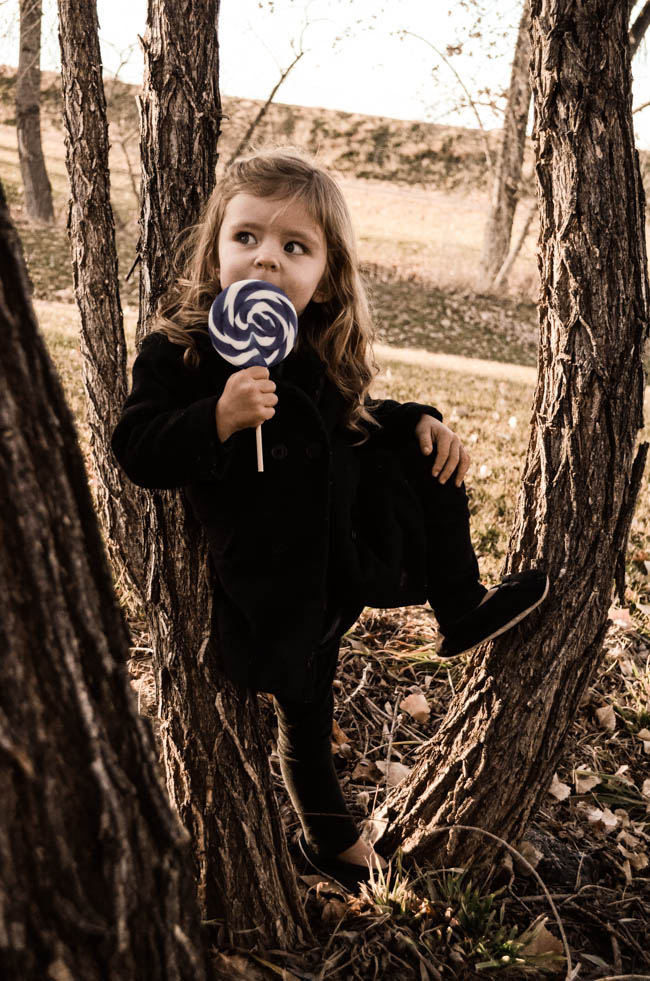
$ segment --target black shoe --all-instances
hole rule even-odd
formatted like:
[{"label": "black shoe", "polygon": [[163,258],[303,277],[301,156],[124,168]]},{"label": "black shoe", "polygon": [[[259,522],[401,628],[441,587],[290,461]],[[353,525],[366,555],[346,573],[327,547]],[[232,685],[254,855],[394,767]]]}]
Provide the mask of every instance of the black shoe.
[{"label": "black shoe", "polygon": [[500,585],[488,591],[483,601],[467,614],[445,629],[443,643],[437,652],[440,657],[451,657],[467,651],[486,641],[494,639],[521,621],[546,598],[549,588],[548,576],[540,570],[530,570],[504,577]]},{"label": "black shoe", "polygon": [[[361,884],[370,882],[372,873],[369,865],[359,865],[342,861],[336,858],[322,858],[309,846],[303,834],[300,834],[297,841],[298,847],[307,866],[307,874],[317,873],[324,876],[324,878],[335,881],[347,891],[353,893],[357,893]],[[383,869],[384,876],[388,874],[388,869]]]}]

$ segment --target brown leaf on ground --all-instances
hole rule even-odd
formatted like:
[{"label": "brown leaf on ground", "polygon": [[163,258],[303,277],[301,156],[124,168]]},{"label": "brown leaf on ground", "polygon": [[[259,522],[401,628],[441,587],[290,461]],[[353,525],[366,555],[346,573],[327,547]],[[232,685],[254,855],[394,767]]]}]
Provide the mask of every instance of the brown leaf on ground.
[{"label": "brown leaf on ground", "polygon": [[610,731],[614,731],[616,727],[616,718],[613,706],[609,704],[596,710],[596,716],[600,727]]},{"label": "brown leaf on ground", "polygon": [[561,801],[570,796],[571,791],[570,786],[560,781],[556,772],[555,773],[550,787],[549,792],[556,800]]},{"label": "brown leaf on ground", "polygon": [[386,761],[377,761],[377,768],[384,774],[386,781],[388,787],[394,787],[398,784],[410,774],[412,769],[396,761],[384,762]]},{"label": "brown leaf on ground", "polygon": [[608,615],[610,620],[620,629],[624,631],[631,631],[635,629],[634,623],[631,616],[629,609],[612,606],[609,610]]},{"label": "brown leaf on ground", "polygon": [[342,921],[348,911],[347,903],[335,898],[332,898],[327,901],[322,911],[322,920],[329,923]]},{"label": "brown leaf on ground", "polygon": [[416,691],[404,698],[400,703],[399,708],[406,712],[418,722],[422,723],[427,721],[430,713],[430,707],[425,696],[421,691]]},{"label": "brown leaf on ground", "polygon": [[342,729],[336,719],[334,719],[332,725],[332,741],[339,745],[350,743],[350,739]]},{"label": "brown leaf on ground", "polygon": [[[521,845],[519,850],[523,858],[535,869],[543,857],[543,853],[536,848],[531,842],[525,840]],[[528,869],[524,867],[523,871],[529,873]]]},{"label": "brown leaf on ground", "polygon": [[564,954],[564,948],[562,942],[552,934],[546,927],[544,921],[533,930],[531,938],[528,942],[521,950],[521,954],[528,956],[535,956],[553,954]]},{"label": "brown leaf on ground", "polygon": [[601,778],[591,773],[580,768],[574,771],[574,783],[577,794],[583,794],[587,793],[602,782]]},{"label": "brown leaf on ground", "polygon": [[361,782],[375,784],[381,783],[383,779],[383,773],[373,761],[361,760],[356,764],[351,776],[351,782]]},{"label": "brown leaf on ground", "polygon": [[578,812],[583,814],[594,829],[608,834],[619,826],[619,818],[608,808],[601,809],[597,808],[582,806],[579,805]]}]

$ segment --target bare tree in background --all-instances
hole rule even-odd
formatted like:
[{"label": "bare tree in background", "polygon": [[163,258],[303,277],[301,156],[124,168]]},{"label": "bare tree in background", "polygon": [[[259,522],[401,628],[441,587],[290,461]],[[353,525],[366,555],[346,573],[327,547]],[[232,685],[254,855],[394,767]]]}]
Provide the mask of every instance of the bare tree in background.
[{"label": "bare tree in background", "polygon": [[0,186],[0,331],[4,342],[0,371],[0,649],[0,973],[6,981],[46,978],[96,980],[107,978],[200,981],[206,976],[199,919],[190,869],[190,843],[160,784],[152,734],[137,714],[127,678],[128,634],[115,598],[74,426],[28,299],[28,281],[20,247]]},{"label": "bare tree in background", "polygon": [[17,136],[20,167],[24,190],[25,210],[31,219],[50,223],[54,218],[51,189],[42,149],[40,118],[40,68],[42,0],[20,0],[20,28],[19,61],[17,73],[15,99]]},{"label": "bare tree in background", "polygon": [[630,29],[630,43],[631,57],[634,57],[645,34],[650,24],[650,0],[646,0],[646,2],[634,21]]},{"label": "bare tree in background", "polygon": [[[114,549],[142,599],[152,639],[168,790],[192,839],[200,905],[205,919],[222,921],[238,946],[264,945],[288,948],[309,931],[289,857],[268,767],[266,740],[255,695],[235,688],[222,677],[211,631],[211,573],[203,535],[179,495],[168,492],[144,493],[120,485],[121,477],[114,472],[109,438],[126,390],[123,335],[108,184],[108,145],[95,5],[81,0],[59,0],[65,112],[72,197],[70,220],[78,302],[81,313],[89,412],[98,412],[94,432],[100,500],[109,500],[120,513],[101,508],[107,533],[115,537]],[[151,0],[144,43],[145,79],[141,101],[142,129],[141,300],[139,337],[150,328],[158,299],[169,283],[178,232],[196,220],[214,184],[221,113],[218,87],[217,0],[195,0],[181,7],[172,0]],[[186,51],[198,53],[188,61]]]},{"label": "bare tree in background", "polygon": [[508,96],[493,182],[489,213],[485,228],[481,259],[481,270],[485,283],[489,285],[499,273],[508,255],[514,217],[519,195],[526,138],[526,131],[531,97],[530,66],[531,49],[530,44],[530,0],[524,0],[513,61]]},{"label": "bare tree in background", "polygon": [[409,856],[439,860],[446,867],[491,861],[495,847],[481,835],[464,833],[457,825],[478,826],[516,844],[549,785],[571,724],[601,658],[614,577],[622,595],[627,540],[648,446],[637,447],[644,393],[643,350],[649,319],[644,203],[632,122],[628,4],[599,0],[531,0],[536,165],[540,211],[540,364],[531,437],[507,562],[509,572],[536,564],[548,570],[552,588],[547,602],[520,626],[477,652],[436,736],[424,747],[410,776],[391,794],[379,817],[387,822],[382,841],[389,849],[401,843]]},{"label": "bare tree in background", "polygon": [[[481,261],[483,284],[499,289],[504,286],[529,230],[537,210],[534,201],[529,207],[516,240],[511,246],[514,218],[520,194],[527,125],[532,90],[529,72],[531,54],[529,33],[530,27],[530,0],[524,0],[512,67],[511,78],[491,195],[490,208],[484,234]],[[630,28],[629,35],[631,58],[635,55],[650,22],[650,0],[647,1]]]}]

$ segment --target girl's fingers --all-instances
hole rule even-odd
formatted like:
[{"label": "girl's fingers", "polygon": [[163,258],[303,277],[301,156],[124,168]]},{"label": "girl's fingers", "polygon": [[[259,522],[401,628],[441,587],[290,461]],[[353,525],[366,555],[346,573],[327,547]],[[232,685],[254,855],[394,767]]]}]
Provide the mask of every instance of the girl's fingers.
[{"label": "girl's fingers", "polygon": [[460,458],[460,443],[456,440],[451,443],[446,461],[439,475],[439,482],[444,484],[457,468]]},{"label": "girl's fingers", "polygon": [[452,444],[452,435],[448,431],[439,433],[436,444],[436,456],[432,470],[434,477],[441,477],[443,470],[446,466]]},{"label": "girl's fingers", "polygon": [[432,435],[430,431],[418,433],[420,449],[423,455],[430,455],[433,449],[433,442]]},{"label": "girl's fingers", "polygon": [[461,447],[460,460],[456,474],[455,482],[457,487],[460,487],[469,468],[470,462],[470,457],[463,447]]}]

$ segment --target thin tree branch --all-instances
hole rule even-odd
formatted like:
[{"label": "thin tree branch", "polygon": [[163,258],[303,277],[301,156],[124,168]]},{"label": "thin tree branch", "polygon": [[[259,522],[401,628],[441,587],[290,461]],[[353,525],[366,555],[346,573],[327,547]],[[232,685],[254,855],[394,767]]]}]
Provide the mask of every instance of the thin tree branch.
[{"label": "thin tree branch", "polygon": [[486,133],[475,101],[467,88],[460,75],[452,63],[432,42],[418,34],[402,28],[398,33],[401,37],[410,36],[420,40],[427,44],[446,65],[453,73],[466,96],[470,106],[475,116],[484,141],[484,151],[488,168],[492,173],[494,169],[492,157]]},{"label": "thin tree branch", "polygon": [[266,114],[277,92],[291,71],[303,56],[305,52],[301,49],[292,62],[282,73],[279,80],[271,91],[266,101],[252,121],[238,145],[229,158],[226,166],[228,166],[243,152],[255,130]]},{"label": "thin tree branch", "polygon": [[629,32],[630,42],[630,57],[633,58],[646,31],[650,23],[650,0],[646,0],[644,6],[634,22]]}]

